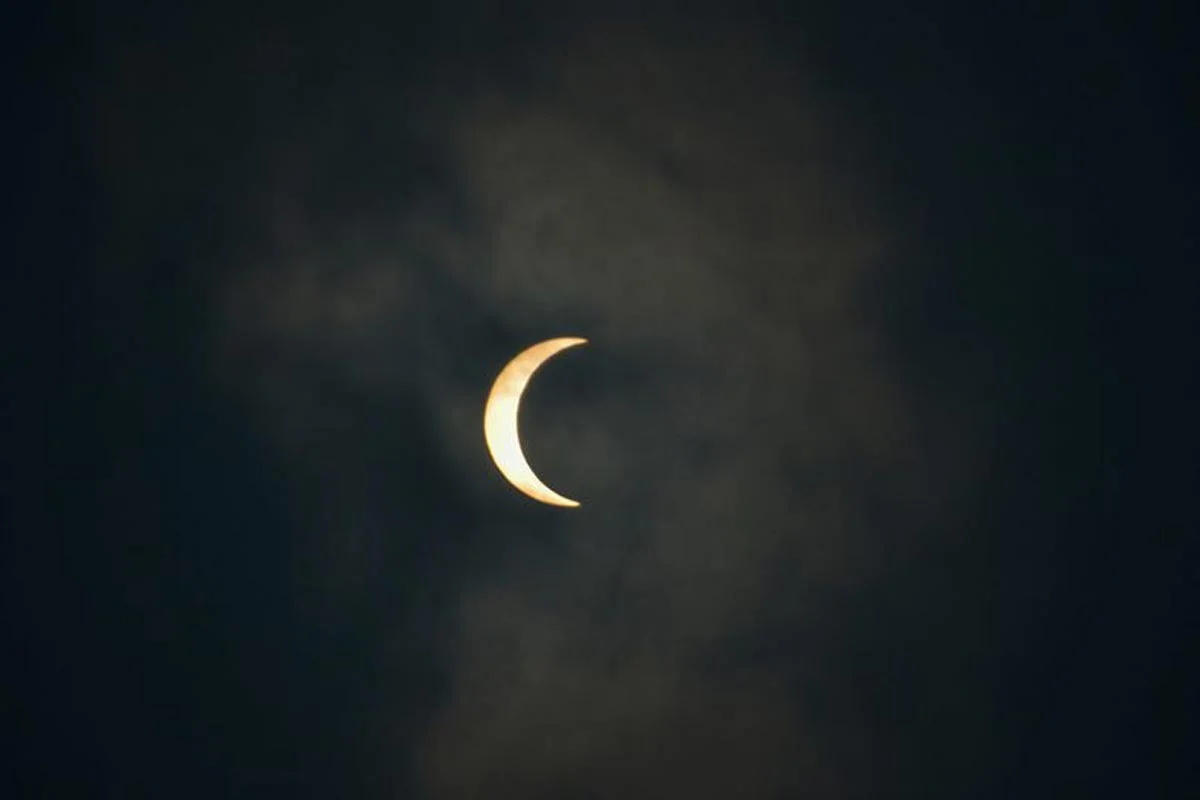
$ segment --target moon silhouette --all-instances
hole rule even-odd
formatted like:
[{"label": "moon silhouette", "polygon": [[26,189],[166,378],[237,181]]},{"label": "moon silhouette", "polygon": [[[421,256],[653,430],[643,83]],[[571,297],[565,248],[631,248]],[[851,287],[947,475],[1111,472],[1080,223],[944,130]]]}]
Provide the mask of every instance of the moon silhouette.
[{"label": "moon silhouette", "polygon": [[487,446],[494,462],[501,473],[513,486],[526,495],[541,502],[561,507],[576,507],[580,505],[577,501],[560,495],[542,482],[529,465],[522,450],[518,426],[518,414],[521,397],[533,375],[542,364],[561,351],[588,342],[584,338],[563,337],[543,341],[528,348],[511,360],[498,375],[489,394],[484,413],[484,430]]}]

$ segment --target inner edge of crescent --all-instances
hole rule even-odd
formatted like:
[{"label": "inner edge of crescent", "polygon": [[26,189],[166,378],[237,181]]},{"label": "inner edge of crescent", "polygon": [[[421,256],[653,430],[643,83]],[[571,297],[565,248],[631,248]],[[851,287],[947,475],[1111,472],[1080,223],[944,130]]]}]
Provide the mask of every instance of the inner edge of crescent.
[{"label": "inner edge of crescent", "polygon": [[540,479],[529,464],[521,447],[518,417],[521,399],[534,373],[547,361],[562,350],[587,343],[586,339],[570,337],[548,340],[528,348],[510,361],[496,378],[485,406],[484,434],[489,451],[499,471],[514,487],[535,500],[562,507],[578,507],[581,503],[557,493]]}]

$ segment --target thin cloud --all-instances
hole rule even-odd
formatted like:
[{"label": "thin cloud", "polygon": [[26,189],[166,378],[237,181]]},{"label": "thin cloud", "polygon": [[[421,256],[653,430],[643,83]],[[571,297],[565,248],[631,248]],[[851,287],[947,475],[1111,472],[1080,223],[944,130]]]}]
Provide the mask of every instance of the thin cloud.
[{"label": "thin cloud", "polygon": [[[863,191],[869,177],[850,171],[836,121],[800,70],[748,34],[663,39],[634,26],[564,25],[537,54],[518,88],[489,77],[472,78],[421,125],[441,125],[457,202],[436,192],[307,235],[277,207],[262,210],[286,236],[253,263],[232,271],[222,294],[221,368],[287,453],[316,470],[329,505],[317,527],[331,544],[310,568],[329,571],[332,603],[386,580],[355,554],[378,552],[390,537],[442,536],[428,519],[394,531],[375,493],[355,490],[369,470],[356,439],[327,433],[351,420],[356,402],[402,402],[426,425],[461,506],[490,510],[470,517],[474,547],[442,576],[456,592],[438,612],[449,679],[446,700],[415,736],[418,766],[430,798],[624,796],[839,796],[861,793],[874,778],[859,767],[871,744],[855,707],[818,712],[810,700],[825,682],[844,598],[885,571],[897,542],[949,503],[967,467],[912,394],[888,369],[858,299],[860,288],[889,263],[889,232]],[[505,358],[534,336],[577,334],[593,341],[571,358],[625,376],[617,387],[589,384],[557,406],[542,404],[526,433],[551,484],[569,486],[585,507],[561,516],[523,516],[487,464],[481,436],[482,391]],[[411,726],[400,709],[388,709],[395,729]]]}]

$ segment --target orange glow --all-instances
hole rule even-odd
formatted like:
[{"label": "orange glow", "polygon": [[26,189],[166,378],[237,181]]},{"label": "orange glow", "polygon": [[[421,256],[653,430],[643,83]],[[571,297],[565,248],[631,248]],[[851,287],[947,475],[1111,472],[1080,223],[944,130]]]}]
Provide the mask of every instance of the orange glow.
[{"label": "orange glow", "polygon": [[501,473],[513,486],[528,496],[543,503],[565,507],[578,507],[579,503],[556,492],[543,483],[530,467],[522,451],[518,426],[518,414],[521,397],[532,376],[541,365],[562,350],[587,343],[585,338],[564,337],[544,341],[525,350],[508,363],[495,380],[487,401],[484,416],[484,430],[486,442],[493,460]]}]

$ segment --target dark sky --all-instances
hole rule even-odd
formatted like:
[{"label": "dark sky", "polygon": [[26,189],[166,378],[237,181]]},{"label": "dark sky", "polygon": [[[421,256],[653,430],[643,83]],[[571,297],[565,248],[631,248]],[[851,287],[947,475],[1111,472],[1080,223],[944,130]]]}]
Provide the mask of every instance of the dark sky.
[{"label": "dark sky", "polygon": [[[50,5],[7,23],[17,165],[4,308],[4,797],[688,798],[1185,797],[1198,792],[1196,444],[1189,388],[1195,376],[1196,134],[1183,100],[1196,75],[1193,20],[1176,8],[1082,4],[698,4],[347,3]],[[481,407],[494,374],[523,346],[560,334],[592,340],[545,367],[527,393],[521,422],[531,463],[581,509],[541,507],[510,489],[486,458]]]}]

